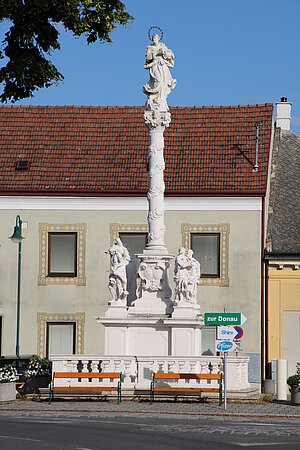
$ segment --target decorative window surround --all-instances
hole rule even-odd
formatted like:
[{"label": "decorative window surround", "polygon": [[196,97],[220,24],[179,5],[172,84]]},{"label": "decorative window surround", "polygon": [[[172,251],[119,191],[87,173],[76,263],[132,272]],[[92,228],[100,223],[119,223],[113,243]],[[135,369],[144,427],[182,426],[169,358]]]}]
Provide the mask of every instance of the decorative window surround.
[{"label": "decorative window surround", "polygon": [[119,233],[148,233],[148,224],[125,224],[113,223],[109,225],[110,235],[110,245],[112,245],[115,239],[119,237]]},{"label": "decorative window surround", "polygon": [[37,313],[38,329],[38,345],[37,354],[41,357],[46,357],[46,340],[47,322],[55,323],[56,322],[65,323],[76,322],[75,352],[77,354],[84,354],[84,331],[85,313],[81,312],[76,313]]},{"label": "decorative window surround", "polygon": [[228,266],[229,240],[230,224],[182,224],[181,228],[182,232],[182,245],[187,248],[191,248],[191,233],[220,233],[220,278],[200,278],[200,285],[211,286],[229,287]]},{"label": "decorative window surround", "polygon": [[[38,285],[77,285],[82,286],[86,285],[85,268],[86,231],[86,224],[81,223],[73,224],[56,224],[43,223],[39,224],[40,244],[40,253],[39,270]],[[48,270],[47,266],[48,264],[48,232],[77,232],[77,277],[55,277],[47,276]]]}]

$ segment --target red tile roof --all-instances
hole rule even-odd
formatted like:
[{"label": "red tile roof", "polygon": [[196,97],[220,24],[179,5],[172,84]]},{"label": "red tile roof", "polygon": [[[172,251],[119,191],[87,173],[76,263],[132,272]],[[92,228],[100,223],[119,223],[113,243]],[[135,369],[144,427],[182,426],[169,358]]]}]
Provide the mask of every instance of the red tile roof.
[{"label": "red tile roof", "polygon": [[[86,194],[144,194],[148,189],[147,166],[149,140],[148,131],[143,122],[144,107],[116,107],[56,106],[16,107],[0,107],[0,194]],[[221,107],[182,107],[170,108],[172,122],[165,132],[165,174],[166,194],[176,192],[182,195],[197,194],[201,195],[210,194],[264,194],[266,189],[268,163],[273,116],[273,104]],[[246,158],[255,163],[255,124],[259,122],[259,171],[255,173]],[[17,160],[28,160],[29,170],[15,170]]]}]

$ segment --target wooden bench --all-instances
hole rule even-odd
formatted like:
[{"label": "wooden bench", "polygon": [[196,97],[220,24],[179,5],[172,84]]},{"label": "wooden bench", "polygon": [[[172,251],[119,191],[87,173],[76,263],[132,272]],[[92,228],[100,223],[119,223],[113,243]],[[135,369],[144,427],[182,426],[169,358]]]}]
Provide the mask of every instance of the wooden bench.
[{"label": "wooden bench", "polygon": [[[79,394],[87,396],[104,392],[106,393],[111,392],[117,392],[118,403],[122,402],[121,401],[121,393],[122,373],[118,372],[53,372],[52,382],[50,383],[49,398],[49,405],[54,398],[54,394]],[[80,381],[85,379],[92,380],[96,379],[100,380],[109,379],[113,380],[118,379],[117,385],[112,386],[102,386],[99,382],[99,386],[92,382],[90,386],[86,385],[88,384],[79,385]],[[65,379],[69,380],[67,386],[55,386],[55,379]],[[78,385],[74,386],[71,380],[75,380],[73,379],[77,379]]]},{"label": "wooden bench", "polygon": [[[181,394],[185,395],[200,394],[204,392],[214,392],[219,393],[219,405],[223,404],[222,403],[222,374],[207,374],[185,373],[157,373],[153,373],[153,379],[150,386],[150,405],[154,400],[154,394],[168,395],[172,395],[176,397],[177,395]],[[167,382],[171,380],[217,380],[219,384],[219,387],[203,387],[195,385],[190,385],[187,383],[178,384],[177,386],[170,386]],[[156,382],[158,380],[164,381],[167,384],[161,385],[157,385]]]}]

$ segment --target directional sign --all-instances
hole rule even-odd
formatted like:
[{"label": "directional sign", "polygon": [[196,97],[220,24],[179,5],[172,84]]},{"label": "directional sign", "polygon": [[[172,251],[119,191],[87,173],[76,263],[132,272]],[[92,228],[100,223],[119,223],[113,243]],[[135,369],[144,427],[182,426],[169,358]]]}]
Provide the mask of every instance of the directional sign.
[{"label": "directional sign", "polygon": [[231,313],[225,312],[227,313],[205,313],[204,316],[204,324],[207,325],[213,326],[220,325],[241,325],[248,319],[241,313]]},{"label": "directional sign", "polygon": [[232,341],[228,340],[218,340],[220,341],[216,341],[216,346],[215,348],[217,352],[221,352],[219,351],[226,352],[232,351],[236,348],[236,344]]},{"label": "directional sign", "polygon": [[230,340],[234,340],[238,334],[238,331],[232,326],[218,326],[217,329],[217,339],[225,340],[224,339]]},{"label": "directional sign", "polygon": [[236,330],[237,334],[234,339],[236,340],[240,340],[243,336],[244,332],[243,333],[243,328],[240,326],[234,326],[233,328]]}]

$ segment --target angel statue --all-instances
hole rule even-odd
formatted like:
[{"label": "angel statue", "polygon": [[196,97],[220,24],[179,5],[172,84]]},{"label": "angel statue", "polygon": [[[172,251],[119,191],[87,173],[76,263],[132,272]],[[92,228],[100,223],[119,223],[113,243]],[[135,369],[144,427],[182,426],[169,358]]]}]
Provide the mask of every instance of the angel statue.
[{"label": "angel statue", "polygon": [[130,256],[128,251],[122,242],[120,238],[115,239],[113,244],[110,248],[108,252],[110,256],[111,266],[111,272],[109,276],[109,280],[108,287],[112,296],[112,302],[117,302],[126,305],[127,295],[128,295],[127,286],[126,266],[127,266],[130,260]]},{"label": "angel statue", "polygon": [[186,249],[183,247],[181,247],[175,261],[174,281],[176,285],[175,288],[175,301],[178,303],[185,302],[197,304],[197,286],[200,282],[200,264],[193,256],[193,251],[190,249]]},{"label": "angel statue", "polygon": [[[171,91],[176,85],[176,80],[172,78],[169,68],[174,68],[174,54],[166,45],[161,42],[161,37],[157,34],[152,35],[152,44],[149,45],[146,50],[146,62],[144,68],[149,70],[150,78],[149,82],[143,86],[143,91],[148,97],[146,104],[146,110],[168,111],[167,97]],[[148,34],[150,39],[150,30],[158,27],[151,27]],[[161,32],[163,31],[158,28]]]}]

